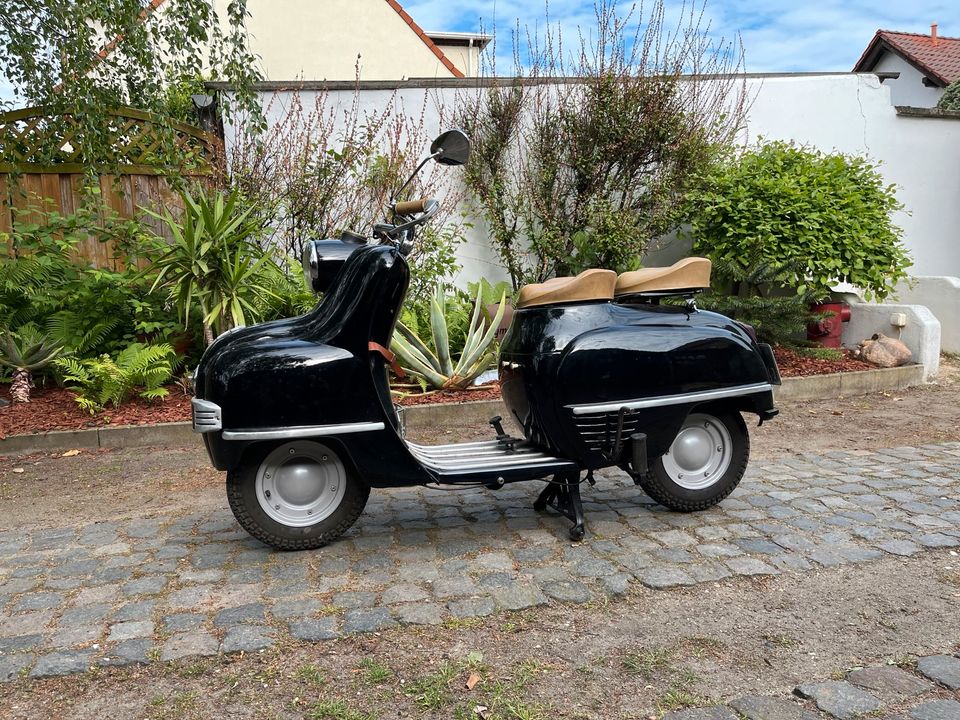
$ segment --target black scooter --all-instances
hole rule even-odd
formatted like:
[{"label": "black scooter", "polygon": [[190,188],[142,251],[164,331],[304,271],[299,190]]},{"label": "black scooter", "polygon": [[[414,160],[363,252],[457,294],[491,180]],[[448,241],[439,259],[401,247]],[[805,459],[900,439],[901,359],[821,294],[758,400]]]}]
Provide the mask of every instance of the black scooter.
[{"label": "black scooter", "polygon": [[[438,211],[435,199],[395,203],[395,223],[374,226],[374,243],[358,233],[309,243],[303,265],[314,290],[325,294],[315,309],[304,316],[235,329],[221,335],[206,351],[194,376],[193,427],[202,436],[214,467],[227,471],[227,496],[237,520],[253,536],[278,549],[319,548],[344,533],[360,516],[372,487],[481,483],[492,489],[520,480],[543,480],[546,484],[534,506],[538,511],[550,506],[573,521],[569,536],[576,541],[584,537],[581,478],[594,485],[594,470],[619,466],[655,500],[677,511],[701,510],[722,501],[741,481],[749,457],[749,436],[740,412],[756,413],[762,422],[776,415],[771,387],[781,381],[770,346],[758,344],[750,327],[696,308],[692,296],[709,284],[709,261],[692,257],[670,268],[654,268],[618,275],[604,269],[524,287],[500,349],[499,370],[504,405],[523,432],[522,439],[509,436],[498,417],[490,420],[497,434],[488,441],[429,446],[408,442],[391,398],[386,366],[394,359],[388,348],[408,286],[409,270],[405,257],[415,242],[415,230]],[[455,129],[438,136],[427,159],[450,165],[464,164],[469,156],[469,140]]]}]

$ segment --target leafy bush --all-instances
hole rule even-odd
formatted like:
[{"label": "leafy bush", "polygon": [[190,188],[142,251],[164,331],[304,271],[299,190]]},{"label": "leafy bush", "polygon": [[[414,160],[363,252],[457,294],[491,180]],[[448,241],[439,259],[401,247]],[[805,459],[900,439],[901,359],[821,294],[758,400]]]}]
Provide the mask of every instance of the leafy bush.
[{"label": "leafy bush", "polygon": [[954,80],[946,89],[944,93],[939,100],[937,106],[938,108],[947,110],[960,111],[960,80]]},{"label": "leafy bush", "polygon": [[13,379],[10,391],[13,402],[30,402],[30,389],[33,385],[32,378],[33,372],[46,366],[56,358],[62,349],[32,323],[24,324],[16,333],[4,329],[4,341],[0,348],[0,364],[13,369]]},{"label": "leafy bush", "polygon": [[462,344],[452,342],[446,314],[447,300],[442,286],[438,286],[430,301],[430,339],[425,341],[402,322],[398,323],[392,343],[403,368],[426,386],[435,389],[464,389],[479,375],[490,367],[495,360],[494,336],[504,312],[505,297],[501,296],[501,306],[491,324],[487,327],[481,317],[483,310],[482,293],[477,293]]},{"label": "leafy bush", "polygon": [[175,368],[175,353],[169,344],[163,343],[152,345],[133,343],[122,350],[115,358],[105,354],[100,357],[80,360],[69,357],[57,359],[56,365],[62,373],[65,383],[76,392],[78,405],[92,414],[101,411],[108,403],[117,408],[135,392],[142,398],[150,400],[164,397],[169,393],[162,385],[170,380]]},{"label": "leafy bush", "polygon": [[860,288],[867,298],[883,299],[905,275],[911,262],[900,240],[901,230],[892,223],[891,214],[902,207],[896,199],[894,186],[885,185],[875,166],[864,158],[824,153],[774,141],[729,162],[721,163],[705,177],[703,187],[692,193],[688,207],[691,232],[695,240],[694,251],[709,256],[713,261],[733,263],[743,270],[774,264],[786,269],[782,281],[803,293],[810,291],[817,300],[826,297],[837,282],[848,282]]},{"label": "leafy bush", "polygon": [[[69,215],[35,210],[30,213],[15,210],[13,228],[5,240],[0,234],[0,325],[15,329],[28,323],[44,327],[52,340],[67,352],[81,356],[118,352],[129,343],[145,338],[165,340],[181,329],[174,312],[150,293],[150,280],[140,276],[139,270],[126,259],[137,257],[142,237],[138,223],[121,219],[105,210],[100,214],[86,205]],[[92,237],[101,241],[113,239],[123,256],[114,259],[114,268],[96,268],[76,259],[80,244]]]}]

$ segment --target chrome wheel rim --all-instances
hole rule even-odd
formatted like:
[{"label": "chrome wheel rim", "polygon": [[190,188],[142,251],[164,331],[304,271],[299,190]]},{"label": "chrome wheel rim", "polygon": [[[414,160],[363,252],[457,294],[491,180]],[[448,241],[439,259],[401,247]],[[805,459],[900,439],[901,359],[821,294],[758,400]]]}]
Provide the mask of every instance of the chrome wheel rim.
[{"label": "chrome wheel rim", "polygon": [[304,527],[316,524],[333,514],[340,505],[345,493],[347,476],[343,464],[335,453],[326,446],[312,441],[298,441],[283,444],[271,452],[261,464],[256,477],[256,496],[261,508],[274,521],[290,527]]},{"label": "chrome wheel rim", "polygon": [[667,453],[662,458],[663,468],[672,481],[684,488],[691,490],[700,490],[711,486],[725,474],[731,463],[732,453],[732,440],[729,430],[720,420],[711,415],[697,413],[689,415]]}]

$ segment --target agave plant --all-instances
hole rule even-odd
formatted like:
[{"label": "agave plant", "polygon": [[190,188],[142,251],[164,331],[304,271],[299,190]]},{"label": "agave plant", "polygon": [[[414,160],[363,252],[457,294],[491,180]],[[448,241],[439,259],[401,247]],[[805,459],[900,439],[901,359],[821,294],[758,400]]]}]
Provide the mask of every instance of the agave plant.
[{"label": "agave plant", "polygon": [[480,289],[477,295],[463,347],[455,361],[450,347],[445,310],[445,298],[443,288],[438,286],[430,300],[430,316],[433,350],[403,323],[399,323],[393,337],[392,346],[400,360],[401,367],[433,389],[463,389],[494,363],[496,352],[493,343],[496,330],[502,319],[505,308],[505,295],[501,296],[499,309],[489,326],[485,326],[481,316],[483,301]]},{"label": "agave plant", "polygon": [[10,390],[13,403],[26,403],[30,401],[30,390],[33,386],[32,375],[34,371],[42,368],[55,359],[62,349],[52,342],[49,338],[32,324],[21,326],[20,331],[12,332],[8,329],[4,329],[4,341],[0,349],[0,364],[13,369],[13,379]]}]

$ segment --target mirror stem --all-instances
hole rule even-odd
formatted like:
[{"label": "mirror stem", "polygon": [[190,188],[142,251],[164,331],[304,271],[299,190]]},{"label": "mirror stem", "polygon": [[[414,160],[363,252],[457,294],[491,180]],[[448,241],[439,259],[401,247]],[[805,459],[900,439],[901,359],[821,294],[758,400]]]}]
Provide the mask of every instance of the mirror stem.
[{"label": "mirror stem", "polygon": [[391,204],[395,200],[410,183],[428,161],[442,154],[442,150],[438,150],[424,158],[408,178],[401,186],[401,187],[392,194],[390,200]]}]

